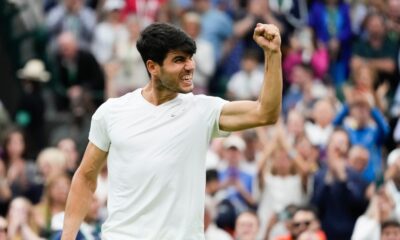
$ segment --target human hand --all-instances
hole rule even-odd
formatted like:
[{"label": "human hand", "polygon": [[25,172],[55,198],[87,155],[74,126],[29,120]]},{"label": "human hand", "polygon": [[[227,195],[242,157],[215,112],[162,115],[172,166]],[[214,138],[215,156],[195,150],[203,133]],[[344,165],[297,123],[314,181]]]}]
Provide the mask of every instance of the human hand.
[{"label": "human hand", "polygon": [[269,24],[264,24],[258,23],[254,31],[253,36],[254,41],[267,53],[269,54],[274,53],[280,53],[281,49],[280,50],[281,44],[281,38],[279,30],[275,25]]}]

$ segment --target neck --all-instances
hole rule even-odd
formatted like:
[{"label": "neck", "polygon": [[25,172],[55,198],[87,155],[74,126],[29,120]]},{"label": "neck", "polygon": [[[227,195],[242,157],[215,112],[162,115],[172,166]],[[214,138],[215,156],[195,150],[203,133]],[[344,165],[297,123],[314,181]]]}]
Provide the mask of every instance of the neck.
[{"label": "neck", "polygon": [[157,105],[155,106],[160,105],[175,98],[178,94],[177,92],[174,92],[167,89],[161,86],[156,85],[154,80],[152,80],[143,88],[142,93],[142,95],[146,100],[152,104]]}]

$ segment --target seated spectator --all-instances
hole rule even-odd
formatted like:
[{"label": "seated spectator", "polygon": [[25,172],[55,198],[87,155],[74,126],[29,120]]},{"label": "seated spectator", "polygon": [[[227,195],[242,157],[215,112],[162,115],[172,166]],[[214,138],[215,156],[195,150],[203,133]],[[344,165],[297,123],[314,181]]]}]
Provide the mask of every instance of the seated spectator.
[{"label": "seated spectator", "polygon": [[[358,144],[363,146],[369,150],[370,155],[370,159],[366,168],[363,173],[363,178],[370,182],[377,178],[382,172],[381,149],[384,142],[389,133],[389,126],[383,115],[376,106],[372,96],[368,93],[354,91],[352,96],[335,118],[333,122],[334,126],[343,126],[349,135],[351,144]],[[353,121],[344,121],[349,114],[352,120]]]},{"label": "seated spectator", "polygon": [[43,62],[38,59],[31,59],[26,63],[24,67],[17,72],[18,77],[21,81],[22,89],[21,99],[19,100],[17,112],[15,116],[16,122],[19,126],[23,128],[26,136],[26,140],[30,143],[27,150],[27,154],[32,157],[36,156],[40,150],[44,147],[47,141],[45,137],[45,117],[46,105],[43,94],[43,90],[44,84],[50,80],[50,74],[46,70]]},{"label": "seated spectator", "polygon": [[361,174],[362,174],[366,167],[367,167],[369,159],[369,154],[368,149],[360,145],[354,145],[350,148],[349,152],[348,161],[349,167],[350,167],[357,172]]},{"label": "seated spectator", "polygon": [[227,94],[228,98],[236,100],[252,99],[256,99],[262,86],[263,82],[264,76],[262,68],[260,68],[258,58],[258,52],[249,50],[243,53],[241,61],[241,67],[240,71],[236,72],[230,79],[227,86]]},{"label": "seated spectator", "polygon": [[55,217],[59,213],[63,212],[65,209],[67,198],[71,183],[71,179],[65,175],[57,175],[47,183],[42,201],[34,207],[34,214],[35,220],[38,225],[43,232],[43,236],[50,237],[57,228],[57,218]]},{"label": "seated spectator", "polygon": [[142,25],[142,23],[138,17],[134,15],[132,15],[127,18],[125,23],[129,35],[125,38],[118,38],[115,47],[115,55],[113,61],[105,65],[105,70],[107,74],[107,96],[110,97],[120,96],[141,87],[145,86],[149,80],[149,76],[145,64],[142,59],[140,54],[136,47],[136,43],[139,37]]},{"label": "seated spectator", "polygon": [[246,147],[245,143],[241,137],[233,135],[227,138],[223,143],[225,151],[225,156],[224,161],[226,161],[227,167],[219,171],[220,190],[223,190],[224,198],[230,202],[234,206],[235,214],[239,214],[240,212],[255,208],[256,202],[252,195],[253,192],[254,176],[244,171],[240,167],[240,165],[243,160],[243,152]]},{"label": "seated spectator", "polygon": [[33,216],[33,209],[32,205],[29,200],[23,197],[18,197],[13,199],[11,203],[7,216],[8,227],[7,228],[7,233],[8,239],[13,240],[25,239],[34,240],[44,240],[44,238],[40,238],[39,235],[40,229],[35,220]]},{"label": "seated spectator", "polygon": [[50,34],[50,44],[53,51],[56,47],[55,41],[62,32],[69,32],[73,33],[78,40],[80,47],[87,49],[89,49],[96,23],[96,17],[94,12],[89,8],[85,6],[83,0],[64,0],[51,10],[48,14],[46,21],[46,25]]},{"label": "seated spectator", "polygon": [[400,224],[396,221],[386,221],[381,224],[381,239],[379,240],[396,240],[400,239]]},{"label": "seated spectator", "polygon": [[[87,214],[84,219],[80,227],[77,235],[76,240],[100,240],[101,230],[101,226],[102,222],[100,220],[99,215],[99,211],[101,206],[97,198],[94,196]],[[55,215],[52,222],[53,228],[53,235],[48,239],[53,240],[60,240],[62,232],[65,212],[64,211]]]},{"label": "seated spectator", "polygon": [[376,105],[379,110],[384,113],[388,110],[388,104],[386,99],[389,88],[389,84],[386,82],[382,83],[378,83],[377,71],[372,68],[366,63],[361,63],[358,67],[352,70],[352,83],[348,84],[343,87],[344,96],[348,102],[350,100],[355,91],[365,92],[370,94],[373,98]]},{"label": "seated spectator", "polygon": [[393,89],[398,85],[395,76],[396,63],[398,52],[398,48],[395,41],[394,41],[388,37],[385,25],[385,17],[376,12],[372,12],[367,15],[364,21],[365,27],[365,34],[366,38],[361,38],[353,45],[353,55],[351,59],[351,68],[356,69],[365,63],[368,67],[377,70],[379,83],[388,81]]},{"label": "seated spectator", "polygon": [[62,175],[66,173],[66,167],[67,159],[64,153],[60,150],[54,147],[50,147],[43,149],[39,154],[36,161],[38,169],[41,175],[42,180],[44,185],[48,184],[49,181],[55,177]]},{"label": "seated spectator", "polygon": [[213,221],[214,216],[211,209],[207,206],[207,202],[206,205],[204,215],[205,236],[207,240],[232,240],[232,238],[228,233],[221,229],[217,227]]},{"label": "seated spectator", "polygon": [[13,197],[22,196],[28,198],[31,202],[35,204],[40,200],[41,194],[40,188],[41,190],[40,184],[35,177],[37,174],[37,167],[34,162],[29,160],[25,158],[25,153],[26,145],[25,138],[21,130],[17,128],[11,128],[6,132],[3,144],[3,159],[7,174],[7,182],[11,189]]},{"label": "seated spectator", "polygon": [[257,236],[259,229],[259,223],[257,215],[254,212],[246,211],[238,215],[235,225],[235,230],[234,235],[235,239],[246,240],[257,240]]},{"label": "seated spectator", "polygon": [[383,187],[372,197],[369,206],[366,212],[361,216],[357,219],[352,236],[351,240],[372,240],[379,239],[381,235],[381,225],[386,221],[393,219],[394,202]]},{"label": "seated spectator", "polygon": [[314,105],[312,111],[312,122],[308,120],[305,124],[305,131],[307,136],[310,140],[313,145],[318,146],[322,149],[325,149],[329,138],[332,133],[334,128],[332,123],[333,117],[334,119],[335,110],[332,104],[329,100],[318,100]]},{"label": "seated spectator", "polygon": [[368,202],[365,195],[367,184],[361,177],[361,175],[353,170],[348,165],[347,158],[350,142],[347,132],[342,129],[336,129],[332,134],[328,142],[327,151],[326,167],[324,167],[317,172],[314,177],[314,191],[310,202],[315,205],[318,209],[322,227],[328,238],[329,239],[350,239],[356,219],[364,212]]},{"label": "seated spectator", "polygon": [[57,38],[59,49],[55,55],[52,63],[54,72],[53,87],[56,94],[56,102],[59,110],[72,110],[74,115],[84,115],[93,110],[94,106],[98,105],[103,102],[104,80],[104,74],[99,64],[91,53],[85,50],[79,48],[77,40],[71,32],[64,32]]},{"label": "seated spectator", "polygon": [[57,144],[57,148],[61,150],[64,154],[66,157],[66,170],[68,174],[72,177],[78,167],[79,162],[80,160],[80,156],[78,151],[76,142],[71,138],[68,137],[60,139]]},{"label": "seated spectator", "polygon": [[321,98],[325,98],[330,96],[329,89],[319,81],[315,81],[315,77],[310,65],[306,64],[296,64],[293,68],[291,77],[293,81],[290,87],[286,92],[283,99],[282,106],[284,114],[288,113],[291,109],[295,108],[302,112],[305,117],[310,117],[311,109],[316,100]]},{"label": "seated spectator", "polygon": [[91,47],[91,51],[94,55],[99,63],[103,65],[115,59],[115,50],[119,39],[128,37],[128,33],[126,27],[121,21],[121,11],[125,4],[125,0],[106,0],[104,4],[103,9],[105,13],[105,19],[95,27],[94,33],[94,38]]},{"label": "seated spectator", "polygon": [[195,71],[193,75],[194,87],[194,94],[205,94],[209,91],[207,89],[211,78],[215,71],[216,65],[216,61],[214,52],[213,47],[210,42],[200,38],[201,23],[201,19],[200,15],[194,12],[186,12],[182,17],[181,24],[184,31],[195,40],[197,49],[196,53],[193,57],[196,63],[196,67]]},{"label": "seated spectator", "polygon": [[[316,240],[325,240],[327,239],[324,232],[320,228],[320,224],[315,209],[311,207],[306,206],[304,207],[297,207],[293,214],[288,223],[289,234],[281,236],[274,238],[274,240],[299,240],[304,239],[311,240],[309,239]],[[308,236],[313,238],[305,238]]]},{"label": "seated spectator", "polygon": [[330,59],[329,73],[333,78],[335,86],[341,86],[347,78],[349,70],[348,65],[351,55],[351,42],[352,34],[351,30],[350,7],[346,1],[337,1],[325,0],[323,1],[313,1],[310,9],[309,22],[310,27],[314,30],[318,40],[324,43],[324,44],[328,50]]},{"label": "seated spectator", "polygon": [[292,75],[292,71],[294,66],[302,63],[310,65],[312,69],[315,74],[316,78],[322,80],[327,73],[329,65],[329,58],[327,49],[322,43],[317,40],[313,29],[312,29],[306,27],[294,32],[290,37],[289,42],[289,47],[288,52],[283,62],[283,70],[286,77],[289,83],[293,83]]}]

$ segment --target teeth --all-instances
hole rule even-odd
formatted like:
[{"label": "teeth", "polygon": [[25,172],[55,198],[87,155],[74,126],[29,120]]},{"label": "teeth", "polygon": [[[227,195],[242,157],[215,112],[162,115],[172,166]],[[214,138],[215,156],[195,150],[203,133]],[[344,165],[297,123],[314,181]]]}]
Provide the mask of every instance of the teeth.
[{"label": "teeth", "polygon": [[182,77],[184,78],[182,79],[186,80],[190,80],[192,76],[191,75],[187,75]]}]

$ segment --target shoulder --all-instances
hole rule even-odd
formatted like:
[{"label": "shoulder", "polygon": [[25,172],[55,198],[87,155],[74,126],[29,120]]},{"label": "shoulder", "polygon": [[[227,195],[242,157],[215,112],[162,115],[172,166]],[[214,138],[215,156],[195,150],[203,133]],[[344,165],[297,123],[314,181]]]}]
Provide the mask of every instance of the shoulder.
[{"label": "shoulder", "polygon": [[134,93],[129,93],[117,98],[111,98],[107,99],[104,103],[99,106],[95,112],[92,118],[95,119],[103,118],[105,116],[113,109],[115,109],[119,107],[117,106],[122,106],[129,102],[129,98],[133,96],[131,95]]}]

